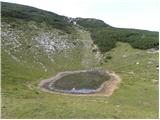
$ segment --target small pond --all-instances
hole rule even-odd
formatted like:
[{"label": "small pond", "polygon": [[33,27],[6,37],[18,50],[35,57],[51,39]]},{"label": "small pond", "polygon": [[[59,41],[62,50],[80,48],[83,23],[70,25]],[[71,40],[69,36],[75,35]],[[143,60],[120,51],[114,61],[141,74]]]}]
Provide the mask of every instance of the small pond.
[{"label": "small pond", "polygon": [[48,89],[52,91],[61,92],[67,93],[78,94],[92,93],[97,91],[97,90],[105,81],[110,80],[110,76],[104,71],[96,70],[98,71],[85,71],[68,73],[62,74],[57,77],[56,80],[51,81],[48,83],[47,84]]}]

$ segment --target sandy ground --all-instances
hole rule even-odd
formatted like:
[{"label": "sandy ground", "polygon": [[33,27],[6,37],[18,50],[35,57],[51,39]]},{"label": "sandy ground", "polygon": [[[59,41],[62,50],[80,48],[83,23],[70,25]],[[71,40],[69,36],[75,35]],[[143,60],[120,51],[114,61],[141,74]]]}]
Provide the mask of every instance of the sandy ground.
[{"label": "sandy ground", "polygon": [[119,84],[121,80],[120,77],[113,72],[112,73],[107,71],[105,72],[111,76],[111,78],[112,79],[108,80],[101,85],[96,91],[96,92],[84,94],[78,94],[66,93],[51,91],[48,86],[49,86],[50,81],[51,82],[54,82],[60,78],[66,75],[71,74],[83,72],[87,72],[87,70],[80,70],[78,71],[67,71],[58,73],[57,75],[52,77],[48,79],[43,80],[39,83],[38,88],[43,91],[46,92],[57,94],[69,95],[80,96],[111,96],[113,94],[114,90],[118,88],[118,84]]}]

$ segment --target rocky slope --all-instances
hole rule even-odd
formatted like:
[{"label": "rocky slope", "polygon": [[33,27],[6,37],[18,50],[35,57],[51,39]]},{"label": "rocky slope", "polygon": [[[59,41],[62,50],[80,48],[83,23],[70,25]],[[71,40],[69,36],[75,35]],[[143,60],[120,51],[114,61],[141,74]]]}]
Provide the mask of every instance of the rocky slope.
[{"label": "rocky slope", "polygon": [[[82,39],[81,35],[85,35],[85,31],[81,30],[82,31],[78,31],[74,34],[68,34],[58,29],[48,28],[46,24],[42,24],[44,26],[38,25],[34,22],[28,22],[24,24],[21,24],[20,28],[18,24],[18,27],[15,22],[13,28],[13,23],[2,22],[2,34],[1,32],[2,40],[2,52],[9,55],[15,61],[22,64],[29,64],[33,63],[40,66],[46,73],[48,70],[47,65],[50,64],[65,64],[63,63],[58,63],[61,61],[56,61],[57,57],[60,56],[64,59],[72,59],[70,58],[74,53],[72,52],[79,52],[79,58],[80,62],[86,66],[87,66],[87,64],[91,63],[92,59],[88,57],[88,54],[93,54],[91,50],[92,48],[91,49],[92,42],[90,38],[87,40],[83,37]],[[80,28],[75,28],[78,29]]]}]

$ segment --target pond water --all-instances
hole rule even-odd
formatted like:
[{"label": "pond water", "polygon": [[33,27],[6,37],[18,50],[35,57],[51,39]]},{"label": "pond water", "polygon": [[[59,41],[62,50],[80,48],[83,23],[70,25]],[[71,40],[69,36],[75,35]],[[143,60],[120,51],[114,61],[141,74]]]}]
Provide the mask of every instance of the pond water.
[{"label": "pond water", "polygon": [[86,88],[80,89],[74,89],[74,88],[70,90],[61,90],[55,89],[54,91],[66,93],[78,94],[82,93],[80,94],[91,93],[96,92],[96,90],[94,89],[84,89]]},{"label": "pond water", "polygon": [[103,83],[108,80],[110,79],[110,77],[106,72],[102,71],[86,71],[88,72],[83,72],[67,74],[63,75],[53,82],[51,81],[48,85],[50,90],[58,92],[71,93],[76,94],[77,92],[77,94],[81,93],[85,94],[83,93],[89,93],[96,92],[96,91],[102,84]]}]

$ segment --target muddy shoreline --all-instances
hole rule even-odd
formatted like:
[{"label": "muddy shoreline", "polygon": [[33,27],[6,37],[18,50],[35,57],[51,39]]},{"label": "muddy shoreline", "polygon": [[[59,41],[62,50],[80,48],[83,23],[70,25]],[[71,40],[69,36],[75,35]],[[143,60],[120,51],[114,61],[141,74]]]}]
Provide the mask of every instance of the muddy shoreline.
[{"label": "muddy shoreline", "polygon": [[101,86],[93,92],[91,93],[64,93],[63,89],[62,91],[58,90],[59,91],[54,91],[50,88],[49,84],[51,83],[49,82],[54,82],[62,77],[66,75],[78,73],[85,72],[89,72],[89,70],[79,70],[77,71],[69,71],[61,72],[54,76],[48,79],[43,80],[39,83],[38,88],[43,91],[46,92],[58,94],[71,95],[87,96],[108,96],[113,95],[111,94],[115,91],[114,90],[118,88],[118,84],[119,84],[121,79],[120,78],[119,76],[112,72],[105,71],[106,74],[110,75],[111,79],[110,77],[110,80],[107,80],[101,84]]}]

